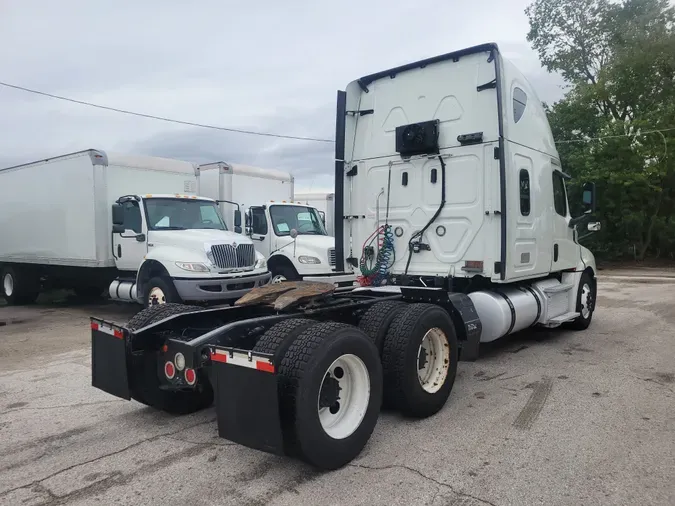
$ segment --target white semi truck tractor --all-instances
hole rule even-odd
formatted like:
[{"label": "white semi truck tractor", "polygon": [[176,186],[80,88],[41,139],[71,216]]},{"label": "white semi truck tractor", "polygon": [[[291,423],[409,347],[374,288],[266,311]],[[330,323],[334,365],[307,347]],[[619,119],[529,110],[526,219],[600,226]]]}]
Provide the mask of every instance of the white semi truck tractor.
[{"label": "white semi truck tractor", "polygon": [[593,254],[579,243],[579,233],[600,228],[593,220],[595,189],[591,183],[583,188],[583,214],[571,217],[563,170],[542,104],[524,76],[502,56],[496,44],[488,43],[382,71],[355,80],[337,95],[335,186],[336,267],[340,273],[357,273],[361,287],[336,288],[333,283],[285,282],[251,290],[231,308],[205,310],[190,307],[148,308],[124,326],[92,318],[93,384],[107,392],[176,413],[192,412],[215,403],[219,436],[251,448],[300,458],[321,469],[338,469],[359,455],[371,436],[383,404],[415,419],[432,416],[444,407],[455,382],[458,360],[478,360],[481,345],[532,326],[586,329],[592,322],[597,292],[597,271]]}]

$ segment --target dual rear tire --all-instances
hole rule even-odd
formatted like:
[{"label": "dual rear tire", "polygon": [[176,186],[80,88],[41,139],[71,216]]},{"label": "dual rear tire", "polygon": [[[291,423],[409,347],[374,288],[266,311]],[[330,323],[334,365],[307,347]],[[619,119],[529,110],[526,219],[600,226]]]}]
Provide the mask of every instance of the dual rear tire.
[{"label": "dual rear tire", "polygon": [[279,375],[278,392],[285,453],[323,469],[335,469],[343,466],[358,456],[367,443],[374,429],[384,398],[388,405],[411,417],[428,417],[439,411],[447,400],[455,380],[458,356],[457,340],[451,318],[442,308],[429,304],[408,304],[386,301],[373,305],[362,318],[359,327],[335,322],[317,322],[305,319],[290,319],[274,325],[258,341],[252,352],[272,354]]},{"label": "dual rear tire", "polygon": [[382,369],[376,346],[360,329],[349,325],[335,322],[318,322],[302,319],[290,319],[274,326],[261,337],[253,351],[263,353],[272,353],[278,368],[280,413],[285,453],[305,461],[321,469],[338,469],[354,459],[366,445],[376,425],[383,394]]}]

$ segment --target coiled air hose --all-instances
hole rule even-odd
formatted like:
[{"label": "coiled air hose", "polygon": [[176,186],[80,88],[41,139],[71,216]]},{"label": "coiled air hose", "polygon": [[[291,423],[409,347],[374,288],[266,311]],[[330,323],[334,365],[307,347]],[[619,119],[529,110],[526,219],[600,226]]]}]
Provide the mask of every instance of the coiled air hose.
[{"label": "coiled air hose", "polygon": [[[386,224],[380,227],[371,234],[364,242],[360,259],[360,267],[361,275],[358,279],[360,286],[381,286],[386,281],[389,270],[395,261],[394,234],[390,225]],[[373,263],[374,249],[373,244],[379,235],[380,239],[376,258]],[[373,247],[373,254],[370,259],[367,251]]]}]

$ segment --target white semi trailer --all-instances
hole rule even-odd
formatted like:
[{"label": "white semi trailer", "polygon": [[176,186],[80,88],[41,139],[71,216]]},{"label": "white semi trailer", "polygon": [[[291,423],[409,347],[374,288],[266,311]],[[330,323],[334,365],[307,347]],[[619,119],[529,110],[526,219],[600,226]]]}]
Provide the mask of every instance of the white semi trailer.
[{"label": "white semi trailer", "polygon": [[317,279],[335,274],[334,239],[327,231],[320,215],[316,208],[298,201],[294,196],[294,178],[290,173],[272,169],[266,169],[231,163],[217,162],[199,166],[200,194],[218,200],[225,220],[232,220],[233,211],[240,210],[246,217],[245,233],[252,239],[257,248],[267,259],[269,269],[272,274],[272,282],[277,283],[286,280],[298,280],[310,277]]},{"label": "white semi trailer", "polygon": [[[593,254],[578,242],[578,230],[596,231],[600,224],[591,222],[596,199],[594,185],[586,184],[583,194],[584,214],[570,216],[564,174],[543,107],[526,78],[501,55],[496,44],[484,44],[362,77],[338,92],[335,167],[336,259],[338,270],[360,273],[361,287],[337,289],[331,284],[283,283],[253,290],[230,308],[207,311],[179,306],[168,312],[151,307],[123,327],[92,318],[93,384],[107,392],[173,412],[191,412],[215,402],[219,436],[252,448],[294,456],[326,470],[341,467],[359,455],[374,431],[382,403],[410,417],[429,418],[444,407],[455,382],[458,360],[477,360],[480,345],[531,326],[587,328],[592,322],[597,292],[597,270]],[[146,369],[120,374],[138,355],[147,357]],[[141,377],[146,388],[135,390]],[[167,337],[167,330],[182,338]]]},{"label": "white semi trailer", "polygon": [[228,230],[214,201],[198,196],[198,168],[192,163],[163,158],[117,154],[92,149],[0,170],[0,277],[2,294],[9,304],[33,303],[43,287],[71,288],[83,296],[101,295],[106,290],[111,298],[146,304],[189,301],[226,301],[236,299],[252,288],[268,282],[270,278],[263,255],[257,252],[250,239]]}]

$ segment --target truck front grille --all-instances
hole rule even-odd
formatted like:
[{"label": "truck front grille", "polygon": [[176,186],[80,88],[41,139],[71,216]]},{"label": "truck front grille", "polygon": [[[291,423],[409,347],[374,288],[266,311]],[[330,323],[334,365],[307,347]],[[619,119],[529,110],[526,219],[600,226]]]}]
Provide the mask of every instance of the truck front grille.
[{"label": "truck front grille", "polygon": [[331,266],[335,266],[336,264],[336,255],[334,247],[328,250],[329,265]]},{"label": "truck front grille", "polygon": [[211,250],[214,262],[217,267],[225,269],[240,268],[250,268],[254,266],[255,262],[255,250],[253,244],[240,244],[235,246],[228,244],[220,244],[218,245],[212,245]]}]

